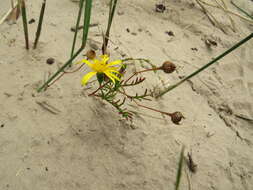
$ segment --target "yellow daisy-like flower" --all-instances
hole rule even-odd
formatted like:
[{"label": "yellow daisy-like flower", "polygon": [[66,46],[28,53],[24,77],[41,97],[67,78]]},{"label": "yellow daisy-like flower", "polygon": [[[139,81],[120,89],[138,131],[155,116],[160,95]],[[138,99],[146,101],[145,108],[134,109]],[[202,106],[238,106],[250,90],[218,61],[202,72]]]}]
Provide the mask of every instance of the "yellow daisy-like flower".
[{"label": "yellow daisy-like flower", "polygon": [[93,59],[92,61],[93,63],[85,59],[78,63],[84,63],[88,65],[92,70],[92,71],[86,74],[82,79],[82,85],[85,85],[91,77],[92,77],[98,73],[103,73],[111,80],[115,83],[115,80],[120,80],[119,77],[116,76],[116,74],[119,74],[118,69],[115,65],[121,65],[122,61],[120,60],[118,60],[108,63],[109,57],[108,55],[103,55],[99,57],[102,59]]}]

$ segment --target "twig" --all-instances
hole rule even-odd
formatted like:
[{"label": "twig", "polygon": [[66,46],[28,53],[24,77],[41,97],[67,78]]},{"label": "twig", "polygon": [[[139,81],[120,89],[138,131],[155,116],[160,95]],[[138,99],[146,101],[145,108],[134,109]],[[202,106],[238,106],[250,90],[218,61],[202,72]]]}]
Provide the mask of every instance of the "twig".
[{"label": "twig", "polygon": [[244,10],[237,5],[231,0],[231,4],[233,5],[242,12],[250,18],[253,19],[253,16],[252,16]]},{"label": "twig", "polygon": [[202,9],[204,13],[205,15],[206,13],[206,15],[209,20],[213,25],[213,26],[217,26],[220,30],[226,34],[228,33],[223,29],[223,27],[221,25],[211,13],[201,4],[201,1],[197,0],[196,1]]},{"label": "twig", "polygon": [[43,101],[42,102],[36,101],[36,103],[42,107],[44,109],[50,112],[51,113],[57,115],[60,111],[61,113],[61,111],[54,107],[48,104],[47,102]]},{"label": "twig", "polygon": [[89,96],[94,96],[96,93],[97,92],[104,87],[109,83],[111,82],[109,81],[105,83],[97,88],[95,91],[88,95]]},{"label": "twig", "polygon": [[[228,13],[238,17],[248,22],[253,23],[253,21],[252,20],[247,18],[243,16],[228,9],[225,11],[228,12]],[[202,0],[198,0],[201,2],[206,5],[216,8],[220,9],[218,8],[221,8],[216,5],[211,4],[206,2]]]},{"label": "twig", "polygon": [[13,8],[10,8],[5,15],[1,18],[0,23],[0,25],[7,19],[12,12],[15,7],[16,8],[18,6],[18,2],[16,2],[13,7]]},{"label": "twig", "polygon": [[231,27],[234,32],[236,31],[235,24],[232,18],[227,12],[226,9],[227,11],[227,7],[224,1],[222,0],[221,0],[223,4],[223,6],[217,1],[219,0],[215,0],[216,4],[223,10],[230,20],[231,24],[232,27]]},{"label": "twig", "polygon": [[34,44],[33,49],[36,49],[38,41],[39,41],[39,39],[41,32],[43,20],[45,9],[46,4],[46,0],[43,0],[43,1],[40,13],[39,21],[36,33],[36,36]]},{"label": "twig", "polygon": [[241,119],[245,120],[249,122],[253,122],[253,119],[252,119],[240,114],[235,114],[235,116]]},{"label": "twig", "polygon": [[192,190],[192,185],[191,181],[190,176],[185,166],[184,170],[185,168],[186,177],[187,175],[188,186],[188,190]]}]

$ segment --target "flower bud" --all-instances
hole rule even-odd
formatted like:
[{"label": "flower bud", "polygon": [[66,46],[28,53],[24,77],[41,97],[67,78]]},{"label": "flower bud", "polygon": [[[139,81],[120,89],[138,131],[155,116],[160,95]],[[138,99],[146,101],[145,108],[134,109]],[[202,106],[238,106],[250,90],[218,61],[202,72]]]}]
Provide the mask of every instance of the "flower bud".
[{"label": "flower bud", "polygon": [[183,118],[184,120],[184,117],[181,112],[175,112],[171,114],[171,120],[174,124],[179,125],[179,123]]},{"label": "flower bud", "polygon": [[88,59],[93,60],[96,56],[96,52],[93,50],[89,50],[89,52],[88,50],[86,54],[87,58]]},{"label": "flower bud", "polygon": [[172,73],[176,68],[175,64],[171,62],[167,61],[163,63],[163,64],[160,68],[166,73]]}]

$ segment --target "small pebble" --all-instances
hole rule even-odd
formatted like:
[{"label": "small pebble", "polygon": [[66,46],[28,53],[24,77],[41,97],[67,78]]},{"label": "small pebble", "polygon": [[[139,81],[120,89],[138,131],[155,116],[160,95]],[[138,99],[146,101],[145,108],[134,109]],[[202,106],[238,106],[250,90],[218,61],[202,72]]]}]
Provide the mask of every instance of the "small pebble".
[{"label": "small pebble", "polygon": [[53,58],[48,58],[46,62],[47,64],[52,65],[55,61],[55,59]]},{"label": "small pebble", "polygon": [[35,22],[35,19],[31,18],[33,19],[30,19],[28,23],[31,24]]},{"label": "small pebble", "polygon": [[155,11],[161,13],[163,13],[166,9],[166,7],[162,4],[156,4],[155,7],[156,5]]},{"label": "small pebble", "polygon": [[124,14],[124,11],[117,11],[117,14],[120,16]]},{"label": "small pebble", "polygon": [[170,36],[175,36],[173,32],[171,31],[166,31],[165,33],[169,35]]}]

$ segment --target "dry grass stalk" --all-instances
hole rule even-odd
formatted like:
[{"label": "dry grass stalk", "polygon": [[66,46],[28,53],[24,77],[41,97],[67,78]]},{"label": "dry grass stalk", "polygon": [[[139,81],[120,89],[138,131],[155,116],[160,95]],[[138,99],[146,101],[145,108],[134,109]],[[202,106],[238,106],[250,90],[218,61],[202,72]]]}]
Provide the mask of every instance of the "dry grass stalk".
[{"label": "dry grass stalk", "polygon": [[[253,22],[250,18],[249,20],[248,18],[243,16],[228,9],[226,9],[225,12],[226,12],[233,15],[238,17],[250,23],[253,23]],[[218,8],[219,10],[220,7],[216,5],[209,3],[208,3],[203,0],[200,0],[198,1],[208,6],[215,7],[213,8]],[[231,2],[233,2],[232,0]]]},{"label": "dry grass stalk", "polygon": [[201,2],[200,0],[196,0],[197,3],[201,8],[204,13],[212,24],[212,25],[217,27],[223,32],[226,34],[227,34],[227,33],[223,27],[222,26],[217,20],[204,6]]},{"label": "dry grass stalk", "polygon": [[[19,10],[17,5],[18,5],[17,1],[15,4],[12,0],[11,2],[11,7],[7,12],[0,20],[0,25],[7,20],[9,20],[9,18],[16,18],[17,21],[20,11],[21,10]],[[15,15],[17,16],[14,16]]]}]

